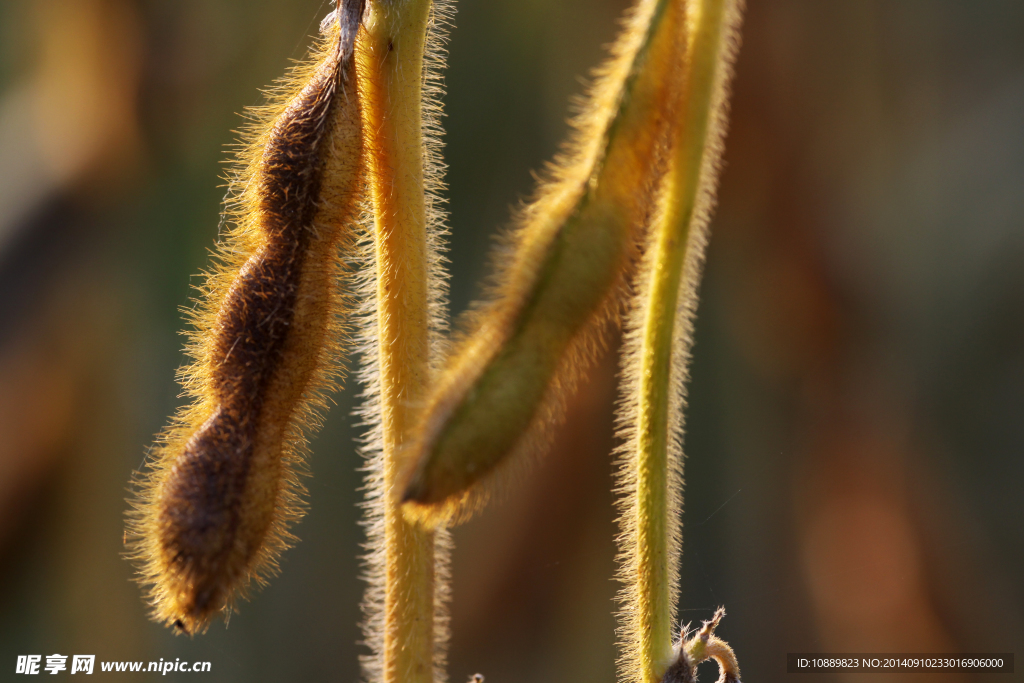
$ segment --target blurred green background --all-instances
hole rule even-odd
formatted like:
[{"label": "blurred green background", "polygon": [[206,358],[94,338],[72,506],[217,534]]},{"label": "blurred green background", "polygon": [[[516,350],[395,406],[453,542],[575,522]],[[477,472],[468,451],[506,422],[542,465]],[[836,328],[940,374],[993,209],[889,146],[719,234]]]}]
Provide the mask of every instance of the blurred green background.
[{"label": "blurred green background", "polygon": [[[719,633],[735,646],[746,681],[783,681],[786,652],[1024,652],[1024,145],[1024,6],[1021,2],[752,0],[744,22],[724,171],[702,292],[689,396],[681,618],[697,622],[723,603],[729,611]],[[13,679],[17,654],[95,654],[98,660],[208,660],[213,673],[168,675],[165,680],[268,681],[355,681],[359,675],[359,459],[355,453],[354,382],[339,394],[312,446],[309,514],[295,529],[302,541],[285,555],[282,574],[230,619],[191,640],[148,622],[129,564],[120,558],[127,482],[179,399],[174,371],[183,361],[182,314],[216,236],[224,159],[243,108],[302,54],[327,5],[319,0],[1,0],[0,13],[0,680]],[[507,499],[455,532],[450,678],[457,683],[479,670],[491,682],[614,681],[612,421],[616,365],[613,349],[581,389],[552,453]],[[463,0],[457,6],[445,95],[453,311],[463,310],[478,290],[492,238],[564,135],[569,100],[614,34],[625,0]],[[932,683],[988,679],[935,674]]]}]

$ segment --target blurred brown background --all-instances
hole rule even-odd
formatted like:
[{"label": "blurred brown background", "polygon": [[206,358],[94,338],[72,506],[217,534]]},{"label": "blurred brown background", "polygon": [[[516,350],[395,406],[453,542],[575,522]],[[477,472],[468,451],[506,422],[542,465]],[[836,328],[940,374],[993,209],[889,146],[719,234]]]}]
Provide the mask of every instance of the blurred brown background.
[{"label": "blurred brown background", "polygon": [[[729,611],[719,633],[735,646],[747,681],[783,681],[787,651],[1024,652],[1024,56],[1024,6],[1021,2],[752,0],[744,25],[726,159],[697,326],[688,422],[681,618],[697,622],[722,603]],[[223,158],[242,109],[296,57],[328,8],[319,0],[5,0],[0,3],[0,670],[8,681],[18,654],[96,654],[98,660],[211,660],[215,681],[354,681],[358,678],[359,543],[353,385],[340,394],[313,446],[310,510],[277,578],[230,621],[190,640],[150,623],[120,550],[127,481],[179,399],[173,373],[182,361],[181,314],[216,234]],[[457,683],[480,670],[490,682],[614,681],[614,516],[610,486],[615,359],[611,354],[576,400],[554,454],[502,504],[456,532],[451,679]],[[611,37],[625,0],[461,0],[451,40],[447,114],[453,310],[462,310],[475,294],[492,234],[564,135],[568,99]],[[988,679],[930,674],[932,682]]]}]

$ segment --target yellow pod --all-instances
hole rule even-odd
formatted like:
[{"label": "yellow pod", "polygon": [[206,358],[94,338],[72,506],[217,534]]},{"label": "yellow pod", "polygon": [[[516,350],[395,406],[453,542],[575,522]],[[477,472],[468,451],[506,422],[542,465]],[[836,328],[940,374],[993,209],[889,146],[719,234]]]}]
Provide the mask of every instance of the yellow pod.
[{"label": "yellow pod", "polygon": [[340,274],[338,250],[351,239],[363,169],[359,104],[355,95],[352,46],[363,3],[347,1],[323,26],[324,34],[306,61],[297,65],[270,95],[270,103],[254,111],[241,143],[225,211],[230,228],[217,246],[215,264],[207,276],[189,337],[193,363],[182,371],[182,382],[192,401],[161,435],[146,472],[138,476],[128,524],[129,556],[138,563],[155,619],[189,633],[204,629],[215,612],[228,609],[238,594],[276,571],[276,558],[293,539],[286,529],[302,515],[300,472],[305,428],[316,423],[316,411],[337,375],[339,320],[344,301],[336,286]]},{"label": "yellow pod", "polygon": [[653,189],[661,172],[666,125],[673,115],[677,57],[683,47],[678,9],[666,0],[641,1],[627,21],[608,62],[600,71],[583,112],[574,122],[575,135],[548,171],[532,202],[523,209],[499,256],[507,265],[499,269],[488,302],[471,314],[465,336],[458,342],[423,410],[406,458],[407,467],[400,492],[406,516],[430,525],[463,519],[478,508],[519,455],[540,451],[552,426],[562,414],[566,397],[601,347],[608,322],[616,316],[643,243]]}]

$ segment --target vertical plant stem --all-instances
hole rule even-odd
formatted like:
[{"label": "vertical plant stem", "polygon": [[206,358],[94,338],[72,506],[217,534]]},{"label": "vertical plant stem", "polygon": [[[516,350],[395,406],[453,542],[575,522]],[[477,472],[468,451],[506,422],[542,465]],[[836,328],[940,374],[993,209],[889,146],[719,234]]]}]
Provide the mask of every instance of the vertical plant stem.
[{"label": "vertical plant stem", "polygon": [[376,294],[379,343],[384,493],[385,585],[382,666],[384,683],[432,683],[434,660],[434,561],[434,534],[405,522],[392,493],[400,466],[398,459],[411,427],[412,408],[420,401],[428,383],[430,347],[429,288],[430,263],[427,232],[422,125],[422,84],[424,43],[431,0],[379,0],[370,3],[360,61],[364,119],[370,161],[371,191],[375,220],[375,247],[378,277]]},{"label": "vertical plant stem", "polygon": [[672,414],[673,392],[680,392],[683,372],[677,366],[689,343],[689,333],[680,335],[680,293],[691,245],[701,241],[708,216],[724,121],[724,109],[723,23],[727,15],[727,0],[701,0],[688,10],[689,40],[679,114],[674,135],[672,159],[666,182],[663,209],[654,227],[653,255],[646,285],[649,296],[642,325],[636,445],[637,451],[637,548],[641,634],[641,680],[645,683],[660,681],[673,656],[673,617],[678,554],[673,546],[670,514],[675,514],[670,499],[675,471],[669,460],[678,421]]}]

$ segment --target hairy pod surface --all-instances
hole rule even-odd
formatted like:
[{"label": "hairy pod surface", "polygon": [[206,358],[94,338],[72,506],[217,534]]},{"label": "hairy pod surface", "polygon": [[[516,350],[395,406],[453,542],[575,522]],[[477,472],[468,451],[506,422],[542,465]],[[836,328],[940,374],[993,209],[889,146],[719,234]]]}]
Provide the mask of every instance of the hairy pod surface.
[{"label": "hairy pod surface", "polygon": [[670,84],[679,35],[663,29],[667,1],[641,1],[628,18],[608,62],[599,72],[581,113],[573,122],[576,133],[548,171],[532,202],[523,208],[496,259],[500,262],[488,302],[469,315],[466,330],[427,401],[410,452],[402,493],[406,517],[431,525],[464,519],[483,504],[504,474],[524,455],[540,451],[564,410],[565,399],[602,346],[609,321],[616,318],[644,237],[654,188],[663,167],[662,158],[666,128],[675,106]]},{"label": "hairy pod surface", "polygon": [[324,33],[307,61],[296,66],[270,96],[270,103],[250,113],[252,121],[244,135],[226,202],[225,218],[230,227],[217,246],[215,267],[206,276],[204,295],[193,315],[189,350],[195,361],[181,372],[183,384],[192,401],[161,436],[146,472],[136,478],[138,492],[129,515],[130,556],[140,565],[141,582],[147,587],[154,618],[189,633],[205,628],[214,614],[230,605],[253,581],[260,583],[276,570],[277,556],[293,539],[286,529],[302,515],[300,474],[305,428],[317,424],[316,412],[339,373],[337,341],[344,300],[338,290],[339,248],[350,242],[363,171],[359,104],[355,93],[352,43],[362,12],[362,0],[348,1],[323,26]]}]

